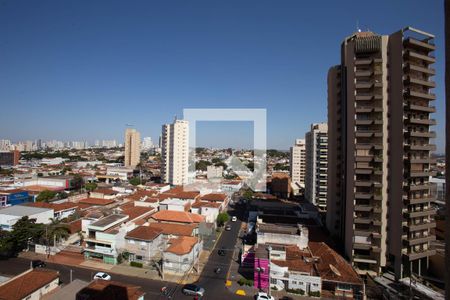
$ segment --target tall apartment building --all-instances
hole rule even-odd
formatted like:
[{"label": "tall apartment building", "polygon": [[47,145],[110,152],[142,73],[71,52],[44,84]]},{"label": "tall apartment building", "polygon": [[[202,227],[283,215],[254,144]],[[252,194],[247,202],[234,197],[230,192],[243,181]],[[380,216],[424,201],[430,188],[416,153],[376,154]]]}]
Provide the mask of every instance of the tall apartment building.
[{"label": "tall apartment building", "polygon": [[188,121],[182,120],[176,120],[171,124],[166,124],[162,126],[162,134],[161,138],[162,150],[162,156],[161,175],[164,182],[174,185],[182,185],[188,183],[188,166],[189,144],[189,128]]},{"label": "tall apartment building", "polygon": [[434,200],[430,192],[432,185],[428,177],[434,175],[429,166],[433,161],[430,155],[436,148],[429,140],[437,135],[429,128],[437,122],[429,116],[436,108],[430,104],[436,97],[430,90],[436,86],[431,77],[436,73],[431,66],[436,60],[431,54],[435,49],[433,35],[408,27],[390,35],[380,35],[370,32],[358,32],[345,39],[341,47],[341,64],[330,69],[328,76],[328,120],[329,132],[327,226],[333,235],[344,241],[345,253],[359,272],[378,274],[384,268],[393,270],[397,278],[408,276],[412,273],[421,274],[426,270],[429,256],[434,254],[429,245],[435,238],[431,231],[435,224],[433,217],[435,212],[431,205]]},{"label": "tall apartment building", "polygon": [[306,133],[305,137],[306,145],[306,163],[305,186],[305,199],[318,207],[322,211],[326,211],[327,195],[327,183],[328,161],[327,157],[328,149],[328,127],[327,123],[317,123],[311,125],[310,131]]},{"label": "tall apartment building", "polygon": [[141,143],[140,134],[136,129],[131,128],[127,128],[125,132],[125,156],[124,163],[125,167],[135,167],[139,164],[140,160]]},{"label": "tall apartment building", "polygon": [[298,187],[305,188],[306,159],[306,154],[305,139],[296,139],[295,145],[290,148],[290,174],[292,183]]}]

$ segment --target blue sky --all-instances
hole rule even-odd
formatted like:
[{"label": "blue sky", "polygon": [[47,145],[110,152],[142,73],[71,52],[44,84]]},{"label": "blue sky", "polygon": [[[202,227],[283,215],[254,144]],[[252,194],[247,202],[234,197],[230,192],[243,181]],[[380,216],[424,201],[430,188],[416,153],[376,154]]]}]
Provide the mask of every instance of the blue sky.
[{"label": "blue sky", "polygon": [[[181,116],[183,108],[267,108],[268,148],[288,149],[296,137],[303,137],[312,122],[327,121],[326,80],[328,68],[340,61],[340,42],[356,30],[357,21],[363,30],[368,29],[381,34],[390,34],[408,25],[436,34],[437,105],[438,152],[444,149],[444,35],[443,2],[438,0],[370,1],[146,1],[44,1],[1,0],[0,5],[0,95],[1,104],[0,138],[8,138],[15,141],[35,138],[69,140],[122,139],[125,124],[134,124],[143,136],[152,136],[155,141],[160,133],[162,124],[172,121],[174,114]],[[220,126],[214,125],[209,128],[205,125],[197,143],[212,146],[239,146],[243,139],[234,139],[229,132],[241,132],[236,124]],[[251,130],[246,124],[242,136],[247,136]]]}]

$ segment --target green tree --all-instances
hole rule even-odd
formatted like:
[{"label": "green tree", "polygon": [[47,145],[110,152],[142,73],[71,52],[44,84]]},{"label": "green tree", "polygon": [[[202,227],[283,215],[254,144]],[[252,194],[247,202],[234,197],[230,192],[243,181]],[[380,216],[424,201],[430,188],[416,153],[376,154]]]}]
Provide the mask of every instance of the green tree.
[{"label": "green tree", "polygon": [[215,165],[223,161],[219,158],[215,157],[216,158],[212,158],[212,160],[211,160],[214,165],[215,163]]},{"label": "green tree", "polygon": [[96,189],[97,188],[97,184],[92,182],[90,183],[86,183],[85,185],[85,189],[88,191],[92,191]]},{"label": "green tree", "polygon": [[69,236],[70,230],[67,224],[62,223],[59,219],[57,219],[51,218],[51,223],[47,225],[47,236],[50,244],[54,245],[54,241],[66,240]]},{"label": "green tree", "polygon": [[57,193],[55,191],[45,190],[41,192],[40,192],[36,199],[37,202],[48,202],[56,197]]},{"label": "green tree", "polygon": [[139,177],[134,177],[130,179],[129,182],[131,184],[135,186],[139,185],[140,183],[141,185],[141,181]]},{"label": "green tree", "polygon": [[229,220],[229,216],[228,213],[224,212],[222,213],[221,213],[217,216],[217,220],[216,221],[218,226],[221,227]]},{"label": "green tree", "polygon": [[254,194],[254,192],[250,189],[246,189],[243,194],[243,198],[248,201],[249,201],[253,198]]},{"label": "green tree", "polygon": [[198,170],[205,171],[207,170],[207,166],[211,165],[211,162],[203,160],[199,160],[201,161],[196,162],[195,169]]},{"label": "green tree", "polygon": [[250,171],[254,171],[254,163],[253,162],[249,162],[247,165],[247,167]]},{"label": "green tree", "polygon": [[225,162],[222,161],[214,164],[216,167],[222,166],[224,170],[226,170],[228,166],[227,165]]},{"label": "green tree", "polygon": [[287,165],[282,164],[278,163],[276,163],[273,168],[275,170],[281,170],[285,171],[289,170],[289,166]]},{"label": "green tree", "polygon": [[44,225],[35,223],[36,219],[29,219],[26,215],[16,222],[12,227],[12,231],[8,232],[0,231],[0,255],[9,257],[14,256],[18,253],[23,250],[27,247],[29,242],[37,242],[43,236],[44,230]]},{"label": "green tree", "polygon": [[75,189],[79,189],[83,186],[84,182],[84,180],[82,176],[78,174],[75,174],[73,177],[72,184]]}]

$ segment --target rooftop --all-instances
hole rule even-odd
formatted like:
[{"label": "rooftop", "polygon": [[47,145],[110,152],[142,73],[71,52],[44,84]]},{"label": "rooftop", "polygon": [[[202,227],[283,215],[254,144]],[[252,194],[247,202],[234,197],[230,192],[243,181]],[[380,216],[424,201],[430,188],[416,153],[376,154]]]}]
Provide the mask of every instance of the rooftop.
[{"label": "rooftop", "polygon": [[88,285],[77,293],[77,298],[88,300],[101,300],[105,299],[114,300],[137,300],[145,294],[140,288],[142,287],[114,281],[95,280]]},{"label": "rooftop", "polygon": [[198,237],[183,236],[179,237],[169,240],[169,246],[166,250],[166,252],[175,253],[173,254],[181,255],[190,253],[195,245],[196,245],[198,241]]},{"label": "rooftop", "polygon": [[0,214],[6,215],[17,216],[22,216],[20,217],[46,212],[51,210],[50,208],[46,208],[34,207],[23,205],[16,205],[14,206],[9,207],[1,209],[0,210]]},{"label": "rooftop", "polygon": [[206,194],[200,197],[201,200],[208,201],[222,201],[222,202],[226,200],[227,196],[226,194],[220,193],[209,193],[211,194]]},{"label": "rooftop", "polygon": [[79,203],[93,205],[98,205],[103,206],[111,204],[115,202],[115,200],[111,199],[93,198],[87,198],[79,200]]},{"label": "rooftop", "polygon": [[113,214],[111,215],[110,215],[100,219],[97,221],[91,224],[90,225],[90,226],[101,227],[106,227],[120,221],[121,220],[125,220],[129,217],[127,215],[121,214]]},{"label": "rooftop", "polygon": [[197,228],[197,225],[193,224],[186,224],[180,225],[182,224],[161,223],[150,223],[149,227],[159,230],[161,230],[163,234],[167,235],[186,236],[191,236],[193,235],[193,231]]},{"label": "rooftop", "polygon": [[162,233],[162,230],[158,229],[154,227],[146,226],[139,226],[137,227],[126,234],[125,238],[130,239],[135,239],[147,241],[152,241]]},{"label": "rooftop", "polygon": [[157,221],[166,221],[170,222],[187,223],[198,223],[203,222],[205,221],[205,217],[200,215],[187,212],[180,211],[176,211],[164,210],[163,211],[159,211],[150,216],[152,217],[151,218]]},{"label": "rooftop", "polygon": [[30,269],[17,276],[10,279],[10,280],[0,284],[0,298],[10,300],[20,300],[25,298],[29,295],[51,282],[59,277],[59,273],[56,271],[44,269]]}]

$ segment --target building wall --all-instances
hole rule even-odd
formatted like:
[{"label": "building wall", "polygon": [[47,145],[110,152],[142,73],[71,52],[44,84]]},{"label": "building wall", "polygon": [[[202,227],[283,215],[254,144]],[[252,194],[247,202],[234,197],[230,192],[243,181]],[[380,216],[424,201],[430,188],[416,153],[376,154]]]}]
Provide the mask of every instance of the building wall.
[{"label": "building wall", "polygon": [[163,245],[164,239],[162,233],[152,241],[145,241],[126,238],[125,241],[125,246],[123,250],[129,252],[130,254],[134,254],[134,260],[140,260],[135,256],[142,256],[141,261],[150,262],[155,256],[160,258],[161,254],[161,250],[160,250]]},{"label": "building wall", "polygon": [[328,127],[327,123],[311,124],[311,130],[305,135],[306,147],[306,164],[305,187],[305,199],[310,202],[318,206],[320,210],[324,211],[326,210],[327,190],[327,180],[328,164],[327,160],[328,146]]},{"label": "building wall", "polygon": [[164,181],[164,182],[176,185],[182,185],[188,183],[188,165],[189,143],[189,130],[188,121],[182,120],[176,120],[171,124],[165,124],[162,128],[162,162],[161,175]]},{"label": "building wall", "polygon": [[127,128],[125,132],[125,152],[124,163],[125,167],[135,167],[140,161],[140,157],[141,143],[140,134],[136,129],[128,128]]},{"label": "building wall", "polygon": [[294,146],[290,150],[290,174],[292,182],[299,185],[303,188],[305,185],[306,161],[306,156],[305,139],[297,139]]},{"label": "building wall", "polygon": [[29,300],[39,300],[43,297],[42,296],[54,290],[58,287],[59,282],[59,278],[57,278],[52,281],[39,289],[35,291],[31,294],[24,298],[24,299]]}]

